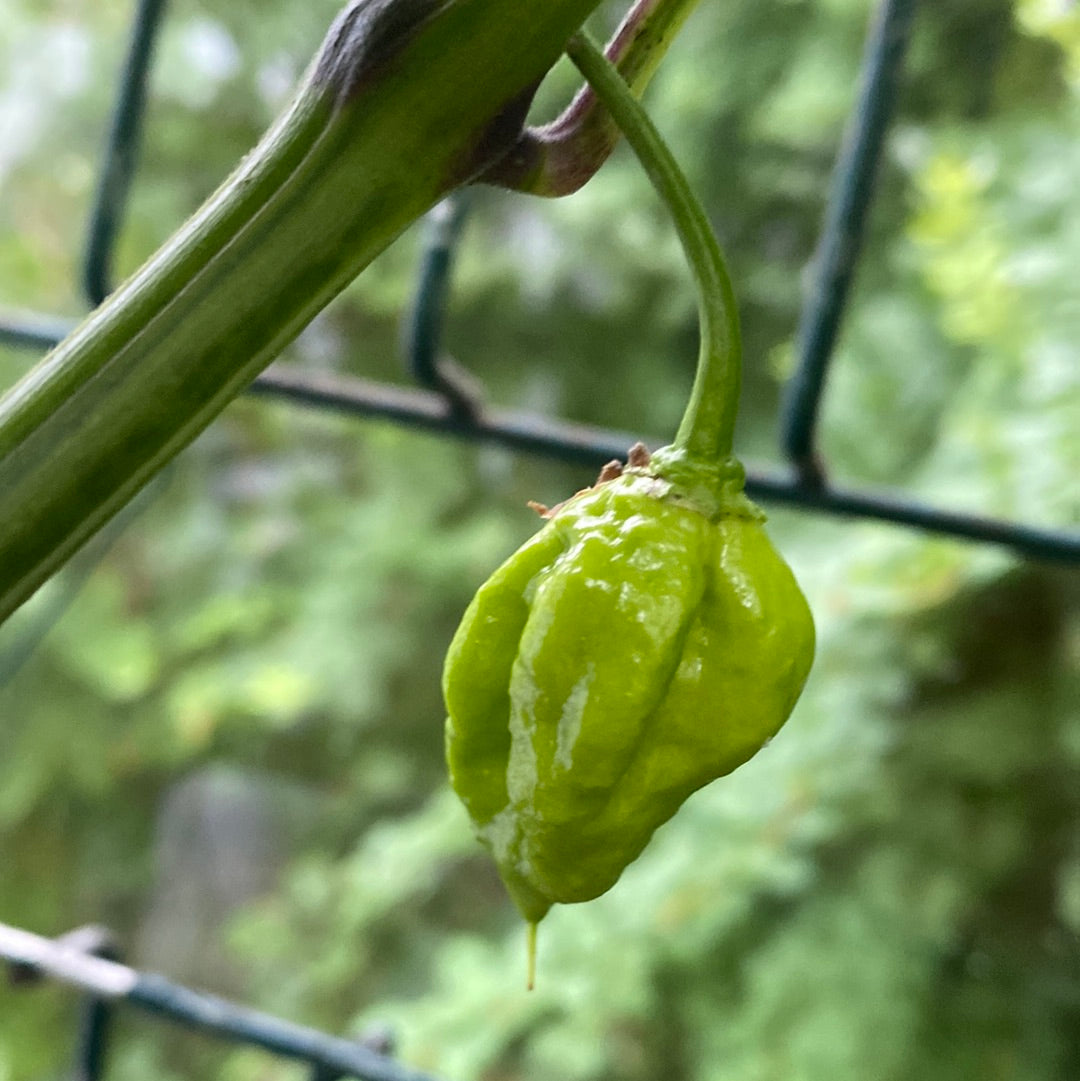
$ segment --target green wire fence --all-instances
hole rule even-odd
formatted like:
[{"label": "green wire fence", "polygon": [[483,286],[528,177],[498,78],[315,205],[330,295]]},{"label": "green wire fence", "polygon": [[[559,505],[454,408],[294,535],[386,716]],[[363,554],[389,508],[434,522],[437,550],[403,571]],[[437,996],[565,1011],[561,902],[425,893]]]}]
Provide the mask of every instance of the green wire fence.
[{"label": "green wire fence", "polygon": [[[834,515],[879,520],[967,540],[1003,545],[1030,559],[1080,564],[1080,533],[950,512],[893,494],[878,494],[833,486],[817,446],[818,417],[873,197],[874,181],[901,77],[917,0],[884,0],[879,4],[866,44],[857,100],[840,151],[797,335],[797,366],[784,401],[780,442],[789,466],[783,471],[748,470],[747,490],[754,498]],[[405,326],[405,355],[415,387],[381,384],[357,378],[295,371],[262,374],[248,393],[361,417],[372,417],[596,468],[621,454],[639,436],[488,406],[470,379],[441,357],[440,340],[452,279],[453,258],[467,218],[468,196],[463,192],[432,211],[415,293]],[[259,1013],[120,964],[107,932],[87,928],[52,941],[0,923],[0,958],[8,959],[15,982],[48,977],[76,987],[85,997],[73,1076],[83,1081],[103,1078],[112,1012],[119,1004],[157,1014],[177,1024],[308,1063],[313,1079],[357,1077],[366,1081],[425,1081],[423,1075],[396,1064],[386,1053],[389,1047],[346,1040]],[[83,294],[91,305],[99,304],[110,290],[112,256],[136,166],[155,40],[165,12],[165,0],[138,0],[127,57],[120,81],[90,219],[82,273]],[[72,328],[65,320],[43,314],[0,315],[0,342],[30,350],[47,350]],[[33,646],[58,614],[51,611],[33,636]]]}]

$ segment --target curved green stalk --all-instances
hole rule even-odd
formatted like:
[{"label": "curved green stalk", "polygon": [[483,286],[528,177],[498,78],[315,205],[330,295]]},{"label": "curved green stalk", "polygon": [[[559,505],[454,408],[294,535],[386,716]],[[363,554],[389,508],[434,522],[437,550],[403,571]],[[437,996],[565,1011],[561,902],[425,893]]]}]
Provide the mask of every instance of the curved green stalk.
[{"label": "curved green stalk", "polygon": [[352,0],[336,21],[292,106],[231,178],[172,239],[0,401],[0,621],[8,615],[222,410],[340,290],[405,228],[445,194],[481,173],[515,142],[534,88],[599,0]]},{"label": "curved green stalk", "polygon": [[662,137],[612,64],[584,32],[577,33],[567,46],[567,52],[622,130],[671,214],[693,272],[698,294],[701,340],[697,370],[690,400],[673,444],[689,461],[712,467],[731,454],[741,379],[741,344],[737,306],[731,282],[718,242],[703,209]]}]

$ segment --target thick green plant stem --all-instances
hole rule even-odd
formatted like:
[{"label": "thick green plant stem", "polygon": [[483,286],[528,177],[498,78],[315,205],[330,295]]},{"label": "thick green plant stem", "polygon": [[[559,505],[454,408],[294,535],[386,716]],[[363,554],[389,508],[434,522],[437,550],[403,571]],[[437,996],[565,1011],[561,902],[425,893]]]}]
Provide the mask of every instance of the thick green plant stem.
[{"label": "thick green plant stem", "polygon": [[291,107],[229,180],[159,252],[0,401],[0,621],[8,615],[224,408],[340,290],[406,227],[452,189],[474,179],[516,142],[534,89],[599,0],[353,0],[337,19]]},{"label": "thick green plant stem", "polygon": [[697,369],[690,400],[673,444],[690,461],[711,467],[728,458],[732,448],[741,379],[741,345],[737,305],[729,275],[717,241],[706,214],[666,144],[614,66],[584,32],[577,33],[567,46],[567,53],[585,77],[628,140],[670,212],[689,260],[697,287],[701,330],[701,343]]}]

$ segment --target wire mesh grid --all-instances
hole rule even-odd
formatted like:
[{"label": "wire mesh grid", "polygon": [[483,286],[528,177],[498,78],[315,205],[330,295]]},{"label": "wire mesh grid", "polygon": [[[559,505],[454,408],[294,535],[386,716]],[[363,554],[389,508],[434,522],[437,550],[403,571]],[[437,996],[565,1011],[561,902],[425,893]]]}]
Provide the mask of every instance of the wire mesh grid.
[{"label": "wire mesh grid", "polygon": [[[874,181],[899,88],[917,0],[881,0],[866,41],[856,102],[841,146],[797,334],[797,364],[784,401],[780,442],[789,466],[783,473],[749,469],[746,489],[755,498],[833,515],[879,520],[967,540],[1004,545],[1029,558],[1068,563],[1080,563],[1080,534],[947,511],[893,494],[872,493],[833,486],[817,447],[819,413],[873,198]],[[468,211],[468,193],[458,193],[432,212],[405,335],[407,363],[415,388],[294,370],[263,373],[248,393],[359,417],[371,417],[573,463],[598,467],[625,452],[635,435],[485,405],[472,383],[441,358],[440,343],[455,253]],[[352,1077],[375,1081],[423,1081],[425,1076],[393,1062],[385,1045],[370,1046],[292,1024],[122,965],[107,934],[91,927],[53,941],[0,924],[0,956],[9,960],[15,981],[47,976],[78,988],[85,996],[76,1052],[75,1076],[84,1081],[102,1078],[112,1009],[120,1003],[160,1015],[178,1024],[308,1063],[315,1079]],[[82,262],[82,291],[91,306],[100,303],[110,290],[112,257],[136,166],[155,42],[166,8],[165,0],[138,0],[103,157]],[[34,351],[50,348],[72,328],[64,319],[42,314],[0,315],[0,342]]]},{"label": "wire mesh grid", "polygon": [[[1070,563],[1080,562],[1080,534],[955,512],[913,501],[897,493],[870,492],[833,485],[817,449],[818,421],[829,370],[859,256],[885,136],[895,104],[917,0],[881,0],[867,39],[856,102],[840,151],[797,333],[797,365],[785,399],[780,442],[790,465],[784,471],[748,470],[747,493],[763,501],[796,506],[827,514],[881,520],[954,537],[1004,545],[1027,557]],[[596,468],[622,454],[640,435],[564,422],[549,417],[488,406],[440,361],[440,341],[455,249],[461,236],[468,196],[458,195],[432,212],[414,299],[407,321],[406,359],[417,388],[292,370],[263,373],[248,392],[358,417],[371,417]],[[83,293],[93,306],[109,293],[113,250],[136,165],[155,39],[165,11],[165,0],[139,0],[92,208],[82,271]],[[0,341],[30,349],[51,348],[72,326],[52,316],[35,314],[4,318],[0,312]]]}]

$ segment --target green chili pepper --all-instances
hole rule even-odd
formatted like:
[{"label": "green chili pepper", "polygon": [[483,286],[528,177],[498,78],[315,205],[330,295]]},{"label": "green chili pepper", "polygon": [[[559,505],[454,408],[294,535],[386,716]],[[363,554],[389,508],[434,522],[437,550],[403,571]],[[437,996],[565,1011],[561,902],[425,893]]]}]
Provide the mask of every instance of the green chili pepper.
[{"label": "green chili pepper", "polygon": [[723,489],[711,513],[645,464],[579,494],[553,513],[544,528],[496,572],[473,599],[450,649],[445,672],[448,757],[452,781],[526,920],[538,922],[553,903],[587,901],[609,889],[653,834],[695,790],[746,761],[782,726],[802,689],[813,655],[814,631],[809,609],[789,568],[770,544],[759,512],[741,493],[738,472]]},{"label": "green chili pepper", "polygon": [[632,144],[671,211],[697,279],[702,327],[702,351],[690,403],[673,445],[650,455],[641,444],[631,450],[626,468],[611,462],[596,484],[545,515],[548,523],[483,585],[467,610],[449,650],[444,673],[447,755],[452,783],[530,928],[530,974],[537,924],[553,904],[586,901],[606,892],[690,794],[745,762],[773,736],[789,716],[807,678],[814,652],[813,618],[793,575],[764,532],[764,515],[743,495],[744,472],[730,453],[741,369],[737,315],[731,285],[713,232],[666,147],[620,79],[587,38],[577,36],[567,49]]}]

